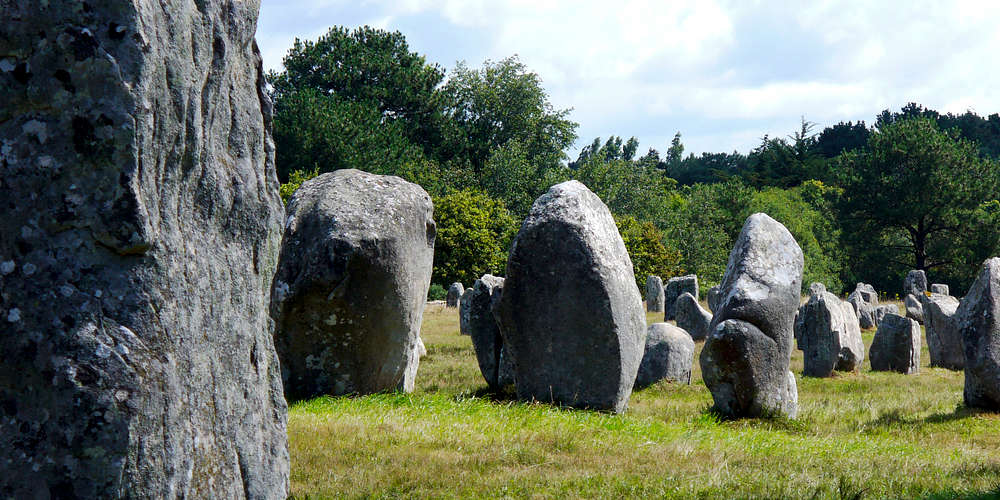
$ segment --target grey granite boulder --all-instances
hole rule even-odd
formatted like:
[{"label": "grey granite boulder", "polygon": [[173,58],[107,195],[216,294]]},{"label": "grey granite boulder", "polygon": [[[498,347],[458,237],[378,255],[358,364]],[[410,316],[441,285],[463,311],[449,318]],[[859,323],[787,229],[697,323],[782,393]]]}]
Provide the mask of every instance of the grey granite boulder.
[{"label": "grey granite boulder", "polygon": [[887,314],[876,331],[869,354],[872,371],[893,371],[905,374],[918,373],[920,365],[921,335],[920,325],[914,320],[895,314]]},{"label": "grey granite boulder", "polygon": [[459,302],[460,335],[470,335],[469,330],[470,309],[471,301],[468,295],[472,292],[473,288],[470,287],[465,290]]},{"label": "grey granite boulder", "polygon": [[446,307],[457,308],[465,291],[465,289],[461,282],[453,282],[450,286],[447,292],[446,301]]},{"label": "grey granite boulder", "polygon": [[876,307],[874,312],[875,320],[875,324],[880,324],[884,317],[888,314],[899,314],[899,307],[895,304],[888,304],[884,305],[880,305]]},{"label": "grey granite boulder", "polygon": [[690,335],[682,329],[668,323],[654,323],[648,327],[644,354],[638,372],[635,384],[636,389],[644,388],[661,380],[667,380],[690,385],[695,345]]},{"label": "grey granite boulder", "polygon": [[984,263],[977,278],[962,301],[956,313],[964,345],[965,359],[965,376],[964,401],[966,406],[1000,412],[1000,258],[994,257]]},{"label": "grey granite boulder", "polygon": [[824,284],[819,282],[815,282],[810,285],[809,289],[810,291],[810,296],[815,296],[815,295],[827,292],[827,290]]},{"label": "grey granite boulder", "polygon": [[720,289],[719,285],[715,285],[707,290],[707,301],[710,311],[714,312],[718,307],[718,302]]},{"label": "grey granite boulder", "polygon": [[431,274],[436,230],[430,196],[419,186],[394,176],[382,176],[351,169],[324,174],[303,183],[291,199],[274,288],[271,311],[277,326],[275,337],[286,393],[295,399],[325,394],[367,394],[392,390],[412,391],[419,359],[416,347]]},{"label": "grey granite boulder", "polygon": [[960,303],[957,298],[945,295],[935,294],[921,296],[923,316],[925,323],[925,330],[930,358],[930,365],[955,370],[963,369],[965,362],[965,358],[962,339],[955,314]]},{"label": "grey granite boulder", "polygon": [[665,294],[664,304],[665,320],[675,320],[675,304],[680,295],[686,292],[697,298],[699,297],[699,289],[697,276],[692,274],[678,277],[670,278],[664,286],[664,296]]},{"label": "grey granite boulder", "polygon": [[930,287],[930,292],[937,294],[946,295],[950,295],[950,290],[948,284],[931,284]]},{"label": "grey granite boulder", "polygon": [[664,312],[664,289],[662,279],[657,276],[650,275],[647,279],[646,286],[646,308],[648,312]]},{"label": "grey granite boulder", "polygon": [[910,295],[919,296],[928,290],[928,281],[925,272],[922,270],[910,270],[904,280],[903,289],[903,295]]},{"label": "grey granite boulder", "polygon": [[609,210],[599,198],[578,181],[568,181],[554,186],[535,201],[512,245],[506,269],[506,278],[497,311],[502,333],[515,358],[517,396],[522,399],[621,412],[626,408],[643,352],[646,332],[642,298],[635,283],[632,263]]},{"label": "grey granite boulder", "polygon": [[504,342],[499,327],[491,309],[494,296],[502,293],[504,278],[487,274],[476,280],[471,292],[463,295],[463,303],[469,302],[469,331],[480,370],[490,389],[497,390],[514,383],[512,361],[506,353],[510,350],[504,348]]},{"label": "grey granite boulder", "polygon": [[269,101],[254,36],[259,1],[157,1],[0,1],[0,265],[0,498],[286,498],[289,469],[286,430],[286,409],[268,314],[269,291],[279,250],[283,213],[275,170]]},{"label": "grey granite boulder", "polygon": [[904,306],[906,310],[906,317],[916,320],[920,324],[924,324],[924,316],[923,307],[920,299],[911,293],[904,298]]},{"label": "grey granite boulder", "polygon": [[697,299],[689,293],[685,292],[676,300],[675,305],[676,310],[675,317],[677,326],[686,331],[690,335],[692,339],[698,341],[703,340],[707,337],[709,326],[712,320],[712,314],[702,308]]},{"label": "grey granite boulder", "polygon": [[821,292],[811,296],[808,302],[800,307],[796,321],[796,333],[799,349],[803,350],[804,374],[815,377],[830,377],[835,369],[841,371],[859,371],[864,355],[864,346],[858,322],[851,304],[843,301],[829,292]]},{"label": "grey granite boulder", "polygon": [[865,300],[865,296],[863,292],[856,290],[848,296],[847,302],[850,303],[858,319],[860,327],[864,329],[869,329],[877,327],[877,318],[874,305]]},{"label": "grey granite boulder", "polygon": [[713,397],[715,410],[726,416],[758,416],[778,414],[794,417],[797,412],[797,391],[794,377],[789,370],[794,318],[799,305],[803,265],[803,254],[797,243],[785,227],[765,214],[757,213],[747,219],[731,253],[722,282],[719,308],[714,315],[708,337],[699,359],[705,383]]},{"label": "grey granite boulder", "polygon": [[872,285],[860,282],[856,284],[854,292],[861,296],[862,299],[873,307],[879,305],[878,294]]}]

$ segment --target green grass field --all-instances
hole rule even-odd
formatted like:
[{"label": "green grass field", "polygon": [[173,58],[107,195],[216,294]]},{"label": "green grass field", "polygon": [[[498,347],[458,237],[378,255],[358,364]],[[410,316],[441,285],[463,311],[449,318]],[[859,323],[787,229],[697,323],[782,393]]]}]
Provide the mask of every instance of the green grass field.
[{"label": "green grass field", "polygon": [[[797,420],[750,420],[720,421],[707,411],[712,399],[701,379],[697,358],[703,343],[697,345],[692,386],[662,382],[632,395],[627,413],[616,415],[515,402],[486,393],[469,338],[459,335],[457,310],[431,306],[425,314],[422,335],[429,353],[420,364],[415,393],[346,398],[320,398],[292,405],[289,416],[292,494],[296,498],[622,498],[1000,498],[1000,415],[974,412],[962,407],[963,373],[929,367],[925,342],[919,375],[869,372],[867,359],[861,373],[844,373],[828,379],[802,378],[802,352],[794,351],[791,365],[798,381],[800,412]],[[870,345],[874,331],[865,332],[866,345]],[[656,322],[663,316],[650,314],[646,321]]]}]

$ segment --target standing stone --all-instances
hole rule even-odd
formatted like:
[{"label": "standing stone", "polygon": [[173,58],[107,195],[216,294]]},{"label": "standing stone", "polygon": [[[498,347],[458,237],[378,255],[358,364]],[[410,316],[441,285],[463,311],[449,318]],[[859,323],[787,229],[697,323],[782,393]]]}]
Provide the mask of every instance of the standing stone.
[{"label": "standing stone", "polygon": [[707,301],[709,308],[713,313],[717,310],[720,293],[720,289],[719,285],[715,285],[708,290],[707,295]]},{"label": "standing stone", "polygon": [[875,334],[869,354],[872,371],[893,371],[905,374],[913,374],[918,372],[920,364],[921,336],[919,324],[915,320],[894,314],[887,314],[879,326]]},{"label": "standing stone", "polygon": [[700,363],[705,383],[712,394],[716,411],[729,416],[760,416],[782,413],[793,419],[797,412],[797,390],[794,376],[789,370],[794,317],[799,304],[803,266],[803,254],[793,237],[784,226],[765,214],[757,213],[747,219],[731,253],[721,286],[721,302],[710,327],[710,332],[700,356]]},{"label": "standing stone", "polygon": [[536,201],[513,243],[507,265],[506,278],[498,309],[501,330],[515,359],[518,398],[621,412],[626,408],[642,356],[645,339],[645,316],[639,291],[635,284],[632,264],[609,210],[598,197],[576,180],[554,185]]},{"label": "standing stone", "polygon": [[919,296],[928,290],[928,283],[925,272],[922,270],[911,270],[908,273],[904,281],[903,290],[904,295],[910,295]]},{"label": "standing stone", "polygon": [[675,313],[677,326],[686,331],[692,339],[698,341],[703,340],[707,337],[709,326],[712,320],[712,314],[702,308],[697,300],[690,293],[684,292],[677,300],[675,304],[676,311]]},{"label": "standing stone", "polygon": [[869,329],[877,327],[877,319],[875,308],[872,304],[865,300],[863,291],[856,290],[849,295],[847,300],[852,306],[859,321],[860,328]]},{"label": "standing stone", "polygon": [[677,298],[684,293],[690,293],[694,298],[699,298],[699,289],[697,276],[692,274],[674,278],[670,278],[664,288],[664,292],[665,296],[664,303],[665,321],[675,320],[675,307]]},{"label": "standing stone", "polygon": [[648,327],[644,354],[638,372],[635,384],[637,389],[644,388],[664,379],[683,384],[690,384],[695,346],[694,342],[688,333],[682,329],[667,323],[654,323]]},{"label": "standing stone", "polygon": [[828,292],[824,284],[819,282],[815,282],[810,285],[809,289],[810,291],[810,296],[814,296],[823,293]]},{"label": "standing stone", "polygon": [[467,288],[463,294],[459,302],[460,333],[462,335],[470,335],[469,330],[469,318],[470,312],[469,307],[471,303],[469,299],[469,294],[472,292],[473,288]]},{"label": "standing stone", "polygon": [[288,217],[273,291],[272,314],[278,327],[275,337],[286,393],[295,399],[323,395],[366,394],[392,390],[412,391],[419,359],[417,344],[432,269],[435,228],[431,199],[421,187],[397,177],[371,174],[352,169],[343,169],[308,180],[296,191],[288,207]]},{"label": "standing stone", "polygon": [[950,295],[950,290],[948,284],[933,284],[929,286],[932,293],[944,295]]},{"label": "standing stone", "polygon": [[899,314],[899,307],[895,304],[889,304],[885,305],[880,305],[875,308],[875,324],[881,324],[882,321],[887,314]]},{"label": "standing stone", "polygon": [[859,371],[864,355],[864,346],[858,322],[851,304],[845,302],[828,292],[820,292],[811,296],[809,301],[800,307],[795,325],[799,348],[804,351],[804,375],[816,377],[830,377],[835,369],[841,371]]},{"label": "standing stone", "polygon": [[286,430],[286,409],[268,315],[268,294],[277,259],[283,217],[270,132],[271,111],[254,36],[259,1],[162,1],[156,2],[0,1],[0,205],[0,471],[0,498],[286,498],[289,469]]},{"label": "standing stone", "polygon": [[498,324],[491,311],[491,305],[494,295],[502,293],[504,279],[488,274],[475,281],[472,291],[463,296],[463,304],[469,302],[469,331],[480,369],[490,389],[497,390],[514,383],[512,376],[512,367],[500,368],[505,363],[510,365],[511,361],[508,357],[503,356],[504,350],[504,342]]},{"label": "standing stone", "polygon": [[457,308],[465,290],[461,282],[453,282],[450,286],[447,292],[446,303],[446,307]]},{"label": "standing stone", "polygon": [[912,294],[908,294],[904,300],[904,306],[906,310],[906,317],[916,320],[920,324],[924,324],[924,316],[923,307],[919,298]]},{"label": "standing stone", "polygon": [[1000,258],[993,257],[984,263],[978,276],[956,312],[964,345],[965,357],[965,377],[964,400],[966,406],[1000,412]]},{"label": "standing stone", "polygon": [[649,275],[647,279],[646,288],[646,304],[648,312],[664,312],[664,289],[661,277]]},{"label": "standing stone", "polygon": [[929,353],[931,366],[942,367],[954,370],[960,370],[964,368],[965,358],[962,338],[958,323],[955,315],[960,303],[957,298],[944,295],[932,294],[921,296],[923,315],[925,322],[925,330]]},{"label": "standing stone", "polygon": [[860,295],[863,300],[873,307],[879,305],[878,294],[872,285],[858,282],[854,292]]}]

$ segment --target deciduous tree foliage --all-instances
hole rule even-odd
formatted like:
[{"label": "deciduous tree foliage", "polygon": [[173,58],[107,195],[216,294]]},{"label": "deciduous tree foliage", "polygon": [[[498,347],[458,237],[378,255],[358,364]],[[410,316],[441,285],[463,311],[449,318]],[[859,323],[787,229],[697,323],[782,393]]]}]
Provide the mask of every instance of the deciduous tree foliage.
[{"label": "deciduous tree foliage", "polygon": [[666,246],[664,234],[652,223],[640,221],[630,216],[616,216],[615,221],[632,262],[637,286],[644,295],[646,282],[648,275],[655,275],[665,279],[684,274],[684,270],[680,265],[680,255],[677,249]]},{"label": "deciduous tree foliage", "polygon": [[503,203],[475,190],[464,190],[434,198],[434,217],[437,227],[432,282],[445,285],[458,281],[469,286],[484,274],[504,275],[508,251],[512,240],[518,228],[518,222],[508,211]]}]

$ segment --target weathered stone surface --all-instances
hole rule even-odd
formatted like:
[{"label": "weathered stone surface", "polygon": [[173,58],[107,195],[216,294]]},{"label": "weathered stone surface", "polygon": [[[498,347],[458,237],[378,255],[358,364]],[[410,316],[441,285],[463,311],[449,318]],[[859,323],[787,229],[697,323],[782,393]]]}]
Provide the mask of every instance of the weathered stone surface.
[{"label": "weathered stone surface", "polygon": [[944,295],[950,295],[950,290],[948,284],[933,284],[929,286],[932,293]]},{"label": "weathered stone surface", "polygon": [[789,370],[791,343],[795,314],[799,304],[803,265],[803,253],[786,227],[766,215],[758,213],[748,217],[731,253],[721,287],[720,307],[713,318],[708,338],[700,356],[700,363],[705,382],[712,394],[716,411],[728,416],[758,416],[778,413],[793,417],[797,414],[797,392],[794,377]]},{"label": "weathered stone surface", "polygon": [[920,355],[921,333],[919,324],[914,320],[895,314],[887,314],[876,331],[869,354],[872,371],[893,371],[906,374],[918,373],[920,364]]},{"label": "weathered stone surface", "polygon": [[664,312],[664,289],[662,279],[658,276],[649,275],[647,279],[646,288],[646,307],[648,312]]},{"label": "weathered stone surface", "polygon": [[703,340],[707,337],[709,326],[712,320],[712,314],[701,307],[697,300],[689,293],[685,292],[676,300],[675,305],[676,310],[675,314],[677,326],[684,330],[690,335],[693,340]]},{"label": "weathered stone surface", "polygon": [[0,205],[0,471],[0,498],[285,498],[288,478],[286,411],[268,316],[268,293],[277,258],[283,214],[270,135],[270,103],[264,93],[260,58],[253,39],[259,1],[87,2],[52,0],[45,2],[0,2]]},{"label": "weathered stone surface", "polygon": [[470,287],[465,290],[459,303],[460,333],[462,335],[470,335],[469,330],[469,317],[470,313],[469,306],[471,303],[468,298],[473,289]]},{"label": "weathered stone surface", "polygon": [[921,295],[922,308],[931,366],[960,370],[964,367],[965,359],[962,339],[955,314],[960,302],[956,297],[937,294]]},{"label": "weathered stone surface", "polygon": [[875,318],[875,323],[880,324],[884,317],[888,314],[899,314],[899,307],[895,304],[889,304],[885,305],[880,305],[876,307],[874,312]]},{"label": "weathered stone surface", "polygon": [[923,307],[920,300],[917,296],[910,294],[905,297],[904,302],[904,306],[906,310],[906,317],[916,320],[918,323],[923,324],[924,320],[924,316]]},{"label": "weathered stone surface", "polygon": [[1000,412],[1000,258],[991,258],[984,263],[978,276],[956,312],[964,345],[965,357],[965,378],[964,399],[966,406]]},{"label": "weathered stone surface", "polygon": [[910,270],[904,280],[903,289],[904,295],[910,295],[919,296],[928,290],[928,283],[925,272],[922,270]]},{"label": "weathered stone surface", "polygon": [[451,307],[455,308],[458,307],[465,290],[461,282],[453,282],[450,286],[447,292],[446,301],[446,307]]},{"label": "weathered stone surface", "polygon": [[[479,366],[484,378],[491,389],[496,390],[513,383],[513,369],[509,356],[504,356],[504,342],[497,322],[491,310],[494,295],[502,294],[504,278],[487,274],[475,281],[472,291],[463,296],[463,303],[469,302],[469,331]],[[504,364],[509,365],[502,368]]]},{"label": "weathered stone surface", "polygon": [[809,289],[810,291],[810,296],[815,296],[815,295],[827,292],[827,290],[824,284],[819,282],[815,282],[810,285]]},{"label": "weathered stone surface", "polygon": [[274,287],[271,311],[277,325],[275,339],[287,395],[297,398],[328,394],[364,394],[395,390],[412,391],[419,359],[416,347],[432,269],[435,228],[430,197],[421,187],[394,176],[382,176],[351,169],[324,174],[303,183],[291,200]]},{"label": "weathered stone surface", "polygon": [[697,299],[699,296],[699,289],[697,276],[692,274],[678,277],[670,278],[664,286],[664,304],[665,320],[675,320],[675,306],[677,298],[684,293],[689,293]]},{"label": "weathered stone surface", "polygon": [[877,323],[875,307],[864,299],[864,294],[857,289],[848,296],[847,302],[850,303],[858,319],[860,327],[864,329],[868,329],[877,327]]},{"label": "weathered stone surface", "polygon": [[680,328],[667,323],[654,323],[648,327],[644,354],[638,372],[635,384],[636,389],[644,388],[664,379],[690,385],[695,345],[689,333]]},{"label": "weathered stone surface", "polygon": [[719,285],[715,285],[707,291],[707,301],[709,308],[713,313],[718,307],[718,302],[720,294],[720,289]]},{"label": "weathered stone surface", "polygon": [[820,292],[811,296],[808,302],[800,307],[795,324],[798,346],[804,353],[804,375],[819,377],[830,377],[834,370],[845,371],[859,371],[864,355],[864,346],[858,322],[852,305],[841,300],[830,292]]},{"label": "weathered stone surface", "polygon": [[879,303],[877,292],[872,285],[863,283],[857,283],[854,292],[858,294],[869,304],[876,307]]},{"label": "weathered stone surface", "polygon": [[536,201],[513,243],[507,265],[506,278],[498,309],[501,329],[515,359],[518,398],[621,412],[626,408],[642,355],[645,339],[645,316],[639,291],[635,284],[632,264],[610,212],[598,197],[576,180],[554,185]]}]

